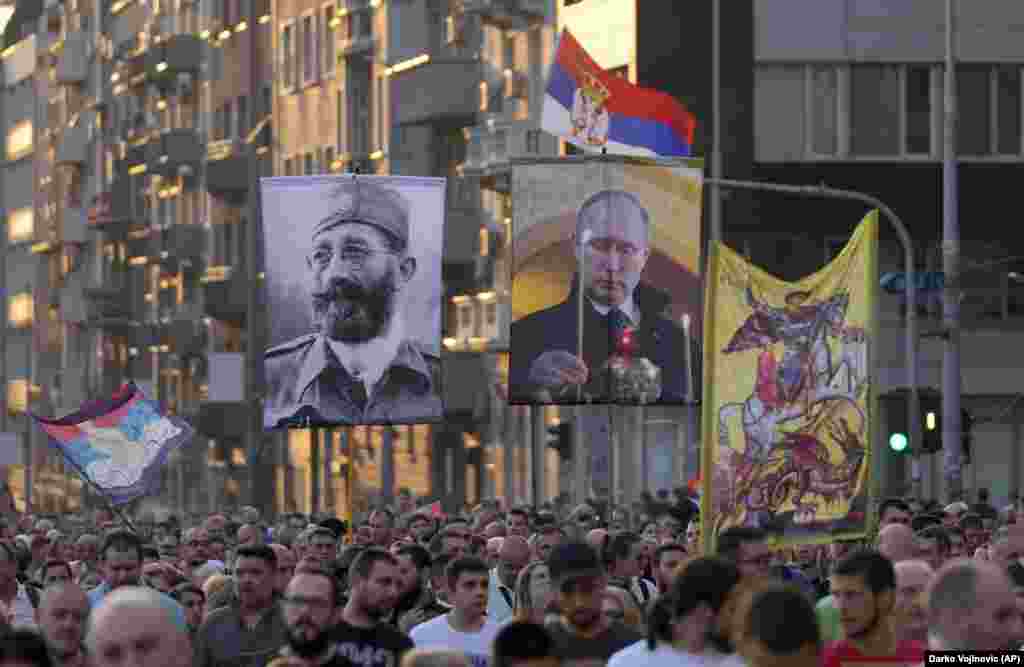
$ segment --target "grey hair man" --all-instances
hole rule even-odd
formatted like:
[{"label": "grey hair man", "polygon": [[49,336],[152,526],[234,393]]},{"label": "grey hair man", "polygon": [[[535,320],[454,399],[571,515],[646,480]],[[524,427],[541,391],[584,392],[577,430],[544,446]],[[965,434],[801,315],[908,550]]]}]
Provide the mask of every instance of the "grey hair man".
[{"label": "grey hair man", "polygon": [[896,576],[896,593],[895,612],[898,618],[897,633],[901,639],[910,641],[927,642],[928,625],[926,595],[928,587],[935,573],[931,566],[923,560],[909,560],[899,562],[894,564]]},{"label": "grey hair man", "polygon": [[1006,573],[994,563],[976,560],[959,559],[949,563],[938,572],[929,588],[928,627],[929,650],[982,651],[1007,651],[1016,650],[1022,622],[1011,583]]},{"label": "grey hair man", "polygon": [[139,665],[150,665],[164,667],[192,667],[193,655],[187,628],[183,620],[168,603],[168,599],[153,590],[139,587],[123,587],[112,592],[92,611],[86,641],[86,645],[93,667],[135,667]]}]

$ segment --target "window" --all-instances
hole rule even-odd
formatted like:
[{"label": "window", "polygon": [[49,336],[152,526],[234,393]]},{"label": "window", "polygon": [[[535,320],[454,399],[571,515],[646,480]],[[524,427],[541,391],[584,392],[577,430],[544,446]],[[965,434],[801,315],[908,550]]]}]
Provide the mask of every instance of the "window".
[{"label": "window", "polygon": [[858,65],[851,68],[851,125],[850,130],[851,150],[854,155],[876,157],[898,155],[900,151],[899,138],[899,89],[900,81],[899,70],[896,66],[880,65]]},{"label": "window", "polygon": [[534,130],[526,130],[526,152],[532,154],[536,154],[540,152],[540,130]]},{"label": "window", "polygon": [[323,51],[321,62],[321,74],[325,78],[333,75],[335,59],[335,50],[336,28],[339,22],[338,18],[335,15],[335,8],[333,4],[329,4],[323,8],[321,16],[322,40]]},{"label": "window", "polygon": [[302,38],[302,80],[303,84],[308,84],[315,80],[317,70],[316,35],[316,17],[313,15],[307,15],[302,18],[301,40]]},{"label": "window", "polygon": [[978,156],[991,154],[990,136],[991,126],[991,99],[990,95],[991,69],[984,66],[965,66],[957,70],[957,146],[958,155]]},{"label": "window", "polygon": [[9,213],[7,221],[8,239],[9,243],[18,243],[34,240],[34,209],[30,206],[17,209]]},{"label": "window", "polygon": [[1021,71],[1018,67],[1008,66],[1001,66],[996,69],[997,103],[997,133],[998,137],[997,152],[1003,155],[1017,155],[1021,153]]},{"label": "window", "polygon": [[479,255],[482,257],[487,257],[490,253],[489,242],[490,236],[489,231],[486,225],[481,225],[479,232]]},{"label": "window", "polygon": [[225,103],[223,110],[224,120],[224,139],[231,139],[237,137],[237,127],[235,123],[235,116],[232,102],[229,101]]},{"label": "window", "polygon": [[16,160],[32,153],[33,147],[33,125],[31,120],[25,120],[18,123],[8,131],[6,151],[8,160]]},{"label": "window", "polygon": [[281,76],[282,88],[286,91],[294,89],[295,85],[296,68],[295,57],[295,25],[293,21],[283,26],[281,36],[279,61],[281,65]]},{"label": "window", "polygon": [[370,134],[372,113],[371,83],[369,65],[361,63],[351,65],[350,118],[350,151],[355,155],[364,155],[370,152],[369,146],[371,138]]},{"label": "window", "polygon": [[8,304],[8,319],[11,326],[19,328],[24,328],[32,326],[34,318],[34,302],[32,294],[27,292],[12,295]]},{"label": "window", "polygon": [[492,326],[496,325],[497,321],[497,304],[493,301],[485,304],[486,322],[488,326]]},{"label": "window", "polygon": [[294,176],[294,159],[290,158],[286,158],[284,161],[284,176]]},{"label": "window", "polygon": [[264,117],[268,116],[272,114],[273,95],[271,86],[267,85],[263,85],[261,93],[261,99],[262,97],[260,112],[258,118],[260,121]]},{"label": "window", "polygon": [[909,66],[905,73],[905,152],[912,155],[926,155],[932,153],[932,71],[930,67],[922,66]]},{"label": "window", "polygon": [[234,0],[222,0],[222,16],[224,25],[228,26],[232,25],[233,16],[231,11]]},{"label": "window", "polygon": [[311,152],[307,152],[304,157],[304,175],[312,175],[315,173],[315,169],[314,154]]},{"label": "window", "polygon": [[809,88],[811,99],[811,130],[810,145],[813,155],[832,156],[838,152],[838,121],[839,115],[838,70],[834,67],[812,67]]},{"label": "window", "polygon": [[354,37],[359,38],[364,38],[372,36],[372,17],[369,11],[361,11],[355,13],[355,33]]},{"label": "window", "polygon": [[237,120],[238,136],[243,139],[247,134],[250,128],[249,126],[248,109],[248,101],[246,96],[239,96],[237,99]]},{"label": "window", "polygon": [[23,378],[19,379],[9,380],[7,388],[7,407],[8,413],[12,415],[23,414],[28,410],[29,380]]},{"label": "window", "polygon": [[333,164],[335,160],[335,150],[333,146],[328,146],[323,149],[324,161],[325,168],[324,171],[333,171]]}]

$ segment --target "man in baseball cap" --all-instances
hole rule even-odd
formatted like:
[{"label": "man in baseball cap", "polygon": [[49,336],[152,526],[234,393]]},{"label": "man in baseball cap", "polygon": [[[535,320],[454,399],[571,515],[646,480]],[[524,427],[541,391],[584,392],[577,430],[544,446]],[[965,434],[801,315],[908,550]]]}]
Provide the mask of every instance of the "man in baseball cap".
[{"label": "man in baseball cap", "polygon": [[641,635],[620,624],[613,624],[602,612],[603,597],[607,587],[607,577],[597,552],[585,542],[564,542],[553,549],[547,561],[550,577],[554,586],[561,615],[560,623],[548,627],[555,645],[555,653],[562,661],[597,660],[605,662],[616,652],[642,639]]},{"label": "man in baseball cap", "polygon": [[331,213],[314,226],[306,259],[311,293],[314,332],[268,350],[264,356],[268,390],[264,420],[268,429],[287,425],[389,423],[434,421],[443,415],[440,393],[440,361],[405,336],[404,318],[399,311],[399,295],[416,274],[417,262],[409,253],[410,204],[399,192],[364,178],[345,179],[333,193]]}]

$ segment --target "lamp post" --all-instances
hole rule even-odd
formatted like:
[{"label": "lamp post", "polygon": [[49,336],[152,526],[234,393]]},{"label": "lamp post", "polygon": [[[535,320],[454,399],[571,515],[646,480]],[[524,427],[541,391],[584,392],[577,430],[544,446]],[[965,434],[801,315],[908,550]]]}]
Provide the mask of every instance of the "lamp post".
[{"label": "lamp post", "polygon": [[943,205],[943,236],[942,247],[945,284],[943,292],[943,330],[944,345],[942,387],[942,416],[943,470],[948,496],[952,501],[960,498],[962,477],[960,454],[962,425],[961,406],[960,307],[960,234],[958,214],[958,162],[956,156],[957,103],[956,87],[955,18],[954,0],[946,0],[944,96]]}]

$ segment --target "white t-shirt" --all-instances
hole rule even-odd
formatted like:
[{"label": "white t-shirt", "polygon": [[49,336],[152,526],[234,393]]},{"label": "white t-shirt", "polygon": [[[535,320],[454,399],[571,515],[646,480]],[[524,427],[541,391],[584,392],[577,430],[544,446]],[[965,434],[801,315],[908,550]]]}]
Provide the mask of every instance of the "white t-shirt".
[{"label": "white t-shirt", "polygon": [[429,648],[446,649],[464,653],[474,667],[488,667],[493,641],[501,625],[488,617],[480,631],[474,633],[458,632],[449,623],[449,613],[414,627],[409,635],[417,648]]},{"label": "white t-shirt", "polygon": [[606,667],[742,667],[742,660],[736,656],[725,656],[712,652],[704,654],[694,654],[679,650],[664,642],[658,642],[654,650],[649,650],[648,643],[646,639],[631,645],[612,655]]}]

